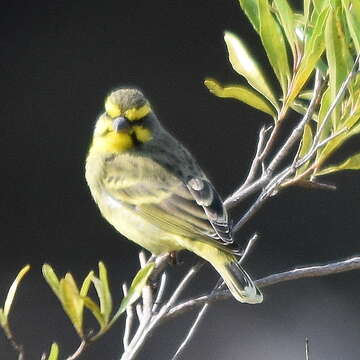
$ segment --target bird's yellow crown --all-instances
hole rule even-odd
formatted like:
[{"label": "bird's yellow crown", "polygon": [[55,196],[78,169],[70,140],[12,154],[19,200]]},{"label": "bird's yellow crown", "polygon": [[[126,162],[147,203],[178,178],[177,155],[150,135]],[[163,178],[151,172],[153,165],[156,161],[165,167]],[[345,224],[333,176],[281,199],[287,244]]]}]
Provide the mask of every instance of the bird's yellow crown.
[{"label": "bird's yellow crown", "polygon": [[150,126],[150,121],[147,121],[147,117],[152,111],[149,103],[142,93],[136,89],[120,89],[111,93],[105,100],[105,113],[100,116],[97,121],[95,127],[93,141],[89,152],[105,153],[119,153],[130,149],[138,145],[146,142],[152,139],[152,132]]}]

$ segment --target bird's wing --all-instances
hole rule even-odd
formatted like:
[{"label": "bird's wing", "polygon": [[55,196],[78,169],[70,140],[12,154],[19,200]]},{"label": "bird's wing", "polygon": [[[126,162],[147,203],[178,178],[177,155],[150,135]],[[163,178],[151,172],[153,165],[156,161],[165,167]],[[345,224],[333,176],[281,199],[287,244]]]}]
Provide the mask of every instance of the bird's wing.
[{"label": "bird's wing", "polygon": [[193,238],[203,237],[221,245],[232,243],[231,232],[228,222],[228,215],[219,196],[209,181],[204,178],[189,178],[186,182],[171,174],[161,165],[149,158],[143,158],[127,155],[123,155],[118,157],[106,166],[103,184],[106,193],[116,200],[133,206],[136,211],[155,225],[165,231]]}]

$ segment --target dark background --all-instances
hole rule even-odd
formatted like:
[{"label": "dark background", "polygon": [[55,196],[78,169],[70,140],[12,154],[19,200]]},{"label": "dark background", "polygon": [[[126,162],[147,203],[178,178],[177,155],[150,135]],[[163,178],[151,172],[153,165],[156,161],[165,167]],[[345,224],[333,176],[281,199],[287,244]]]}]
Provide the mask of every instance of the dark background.
[{"label": "dark background", "polygon": [[[265,115],[235,101],[214,98],[203,85],[203,78],[212,76],[224,83],[236,83],[242,81],[229,64],[223,40],[223,30],[230,30],[244,38],[261,60],[263,54],[259,42],[235,0],[201,1],[81,1],[22,1],[3,3],[0,23],[1,67],[0,147],[2,156],[1,175],[1,201],[0,286],[2,300],[16,272],[26,263],[32,264],[32,270],[20,289],[11,320],[18,341],[25,345],[29,359],[39,359],[42,352],[47,351],[52,341],[59,342],[63,358],[78,346],[75,333],[41,275],[41,264],[50,262],[60,275],[70,270],[79,282],[102,258],[110,271],[113,292],[119,302],[121,283],[130,279],[136,273],[138,247],[122,238],[101,217],[91,198],[84,179],[84,163],[95,119],[102,111],[104,96],[119,85],[135,85],[143,89],[164,124],[190,148],[223,196],[230,194],[245,176],[255,148],[257,132],[261,125],[269,121]],[[213,306],[183,359],[304,359],[304,337],[310,337],[312,359],[354,359],[360,357],[360,298],[358,271],[324,278],[286,283],[266,289],[264,304],[256,306],[242,305],[231,300]],[[352,172],[327,179],[338,185],[338,192],[290,189],[270,201],[236,238],[243,240],[257,230],[262,236],[246,266],[255,278],[301,265],[318,263],[343,258],[359,252],[358,217],[360,207],[359,174]],[[185,315],[159,329],[138,359],[169,359],[190,323],[192,315]],[[118,359],[122,349],[122,323],[87,351],[83,359]],[[218,276],[209,267],[197,277],[189,294],[200,294],[213,285]],[[16,355],[0,333],[0,359],[15,359]],[[183,255],[184,265],[168,270],[176,280],[196,258]],[[355,151],[355,141],[345,151]]]}]

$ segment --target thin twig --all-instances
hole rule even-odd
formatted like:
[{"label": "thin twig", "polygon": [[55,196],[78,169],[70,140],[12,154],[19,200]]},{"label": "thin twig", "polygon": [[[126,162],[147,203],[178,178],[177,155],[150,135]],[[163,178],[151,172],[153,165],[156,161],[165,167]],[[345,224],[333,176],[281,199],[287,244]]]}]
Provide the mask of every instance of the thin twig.
[{"label": "thin twig", "polygon": [[264,149],[260,155],[260,159],[263,161],[264,161],[272,148],[275,142],[277,137],[278,137],[280,126],[283,120],[277,119],[271,133],[269,138],[266,144],[265,145]]},{"label": "thin twig", "polygon": [[168,301],[162,306],[157,314],[152,314],[151,318],[147,319],[140,325],[137,331],[129,345],[128,349],[122,354],[121,360],[127,360],[134,359],[137,354],[141,348],[147,337],[152,331],[161,321],[167,313],[168,311],[174,304],[190,282],[192,278],[196,275],[203,265],[205,261],[201,260],[189,270],[177,287]]},{"label": "thin twig", "polygon": [[[153,295],[152,291],[151,286],[147,284],[143,287],[142,292],[142,306],[139,304],[137,304],[136,308],[138,315],[141,314],[141,321],[144,321],[144,319],[150,318],[152,313],[153,299]],[[139,259],[141,268],[145,267],[147,263],[154,261],[155,259],[154,255],[153,255],[148,259],[146,259],[146,256],[144,251],[140,251],[139,255]]]},{"label": "thin twig", "polygon": [[209,306],[209,303],[205,303],[197,315],[195,320],[189,330],[185,338],[179,347],[174,355],[171,359],[172,360],[178,360],[181,354],[189,343],[197,329],[198,329],[199,325],[205,314]]},{"label": "thin twig", "polygon": [[259,236],[256,232],[249,240],[241,257],[239,261],[239,264],[243,264],[244,262],[248,257],[254,247],[255,244],[259,237]]},{"label": "thin twig", "polygon": [[138,304],[136,304],[135,308],[139,323],[141,323],[143,320],[143,311],[142,306],[139,302]]},{"label": "thin twig", "polygon": [[345,92],[352,78],[356,75],[357,71],[357,67],[360,62],[360,53],[359,53],[356,58],[353,66],[351,70],[346,78],[342,84],[334,100],[331,104],[319,128],[314,137],[313,144],[313,146],[316,146],[322,134],[322,132],[327,123],[331,117],[332,114]]},{"label": "thin twig", "polygon": [[[126,350],[128,346],[132,328],[134,316],[133,306],[131,305],[126,308],[126,316],[124,333],[123,338],[123,345],[125,350]],[[122,287],[124,297],[126,297],[128,290],[126,283],[124,283]]]},{"label": "thin twig", "polygon": [[[284,272],[270,275],[255,281],[255,285],[259,288],[263,288],[287,281],[296,280],[302,278],[320,277],[360,269],[360,257],[357,256],[341,261],[329,263],[324,265],[308,266],[298,268]],[[188,300],[176,305],[169,310],[165,318],[168,319],[194,309],[195,308],[202,305],[207,302],[209,303],[225,299],[231,298],[231,293],[227,290],[194,298]]]},{"label": "thin twig", "polygon": [[153,307],[152,312],[155,313],[157,312],[158,308],[160,305],[165,292],[167,280],[167,274],[165,273],[163,273],[161,277],[159,288]]},{"label": "thin twig", "polygon": [[[296,142],[298,141],[302,134],[305,126],[310,120],[314,113],[321,96],[323,88],[325,83],[322,78],[318,70],[315,77],[314,93],[308,108],[304,116],[297,126],[293,130],[288,138],[280,149],[275,155],[266,169],[264,174],[262,174],[260,178],[244,188],[242,186],[238,189],[225,200],[224,203],[227,208],[232,208],[248,196],[259,190],[271,180],[273,173],[287,155]],[[237,230],[241,227],[237,224],[236,228]]]},{"label": "thin twig", "polygon": [[84,339],[83,339],[76,351],[73,354],[66,358],[66,360],[74,360],[78,358],[83,352],[88,344],[86,340]]},{"label": "thin twig", "polygon": [[[199,327],[201,321],[204,317],[209,307],[209,303],[205,303],[199,311],[186,336],[174,355],[171,360],[175,360],[179,358],[181,354],[189,343],[192,338]],[[240,261],[239,259],[239,264],[243,263],[251,251],[255,243],[258,238],[258,234],[255,233],[249,240],[243,254],[242,255]],[[214,293],[222,288],[225,282],[220,277],[216,284],[211,293]]]},{"label": "thin twig", "polygon": [[6,325],[8,326],[3,327],[6,337],[10,343],[12,347],[18,355],[18,360],[25,360],[25,353],[23,345],[18,343],[13,335],[9,324]]},{"label": "thin twig", "polygon": [[260,129],[258,137],[258,142],[256,152],[253,160],[247,177],[245,181],[241,186],[239,190],[240,191],[248,186],[254,179],[259,168],[259,167],[263,162],[261,156],[260,156],[262,151],[263,151],[265,139],[265,135],[268,130],[269,129],[264,126]]},{"label": "thin twig", "polygon": [[309,344],[309,340],[307,337],[305,340],[305,360],[310,360]]},{"label": "thin twig", "polygon": [[325,84],[319,70],[316,70],[315,81],[313,96],[311,100],[308,108],[304,116],[297,126],[293,130],[283,145],[274,157],[268,166],[267,171],[271,174],[279,165],[286,156],[297,141],[301,136],[303,132],[305,126],[311,119],[314,113],[319,101]]}]

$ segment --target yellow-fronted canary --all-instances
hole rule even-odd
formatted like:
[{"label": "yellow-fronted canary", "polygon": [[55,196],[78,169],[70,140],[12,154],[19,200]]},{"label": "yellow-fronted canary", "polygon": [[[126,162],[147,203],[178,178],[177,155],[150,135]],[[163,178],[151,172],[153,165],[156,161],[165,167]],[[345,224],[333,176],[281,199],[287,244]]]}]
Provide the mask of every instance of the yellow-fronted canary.
[{"label": "yellow-fronted canary", "polygon": [[163,128],[144,95],[139,90],[122,88],[111,93],[105,100],[105,111],[97,120],[90,149],[86,161],[86,179],[92,195],[105,219],[123,235],[156,255],[183,250],[189,250],[211,263],[221,276],[237,301],[248,303],[260,303],[263,297],[249,276],[238,263],[237,258],[239,251],[234,246],[227,212],[220,197],[189,151]]}]

